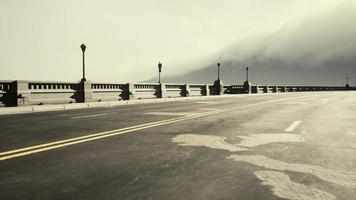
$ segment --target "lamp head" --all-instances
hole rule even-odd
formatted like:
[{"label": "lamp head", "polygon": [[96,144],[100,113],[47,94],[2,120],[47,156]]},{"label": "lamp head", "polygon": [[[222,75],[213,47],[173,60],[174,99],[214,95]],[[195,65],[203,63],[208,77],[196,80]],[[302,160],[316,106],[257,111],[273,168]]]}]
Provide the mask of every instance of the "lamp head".
[{"label": "lamp head", "polygon": [[162,67],[162,63],[159,62],[158,65],[159,72],[161,72]]},{"label": "lamp head", "polygon": [[81,44],[80,47],[83,52],[86,50],[86,45],[85,44]]}]

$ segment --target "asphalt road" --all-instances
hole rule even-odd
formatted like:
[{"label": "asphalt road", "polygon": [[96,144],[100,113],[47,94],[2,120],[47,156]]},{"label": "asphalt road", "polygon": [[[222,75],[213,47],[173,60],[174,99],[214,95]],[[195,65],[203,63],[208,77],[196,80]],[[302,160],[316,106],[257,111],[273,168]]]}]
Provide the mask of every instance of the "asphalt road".
[{"label": "asphalt road", "polygon": [[217,199],[262,200],[288,199],[297,200],[327,200],[331,199],[356,200],[356,92],[316,92],[314,93],[294,93],[210,98],[205,100],[123,106],[0,116],[0,199],[195,199]]}]

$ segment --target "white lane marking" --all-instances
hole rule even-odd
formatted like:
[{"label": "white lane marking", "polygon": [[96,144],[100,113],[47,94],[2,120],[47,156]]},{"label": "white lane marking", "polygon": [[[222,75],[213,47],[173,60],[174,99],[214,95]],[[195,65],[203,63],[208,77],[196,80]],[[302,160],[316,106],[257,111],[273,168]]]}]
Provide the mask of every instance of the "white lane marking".
[{"label": "white lane marking", "polygon": [[216,104],[220,102],[206,101],[197,101],[194,103],[205,104]]},{"label": "white lane marking", "polygon": [[178,145],[181,146],[197,146],[208,147],[214,149],[226,150],[228,151],[235,152],[244,151],[248,150],[246,148],[238,147],[232,144],[230,144],[225,141],[227,139],[224,137],[209,135],[188,134],[183,134],[177,136],[172,139],[172,142],[179,143]]},{"label": "white lane marking", "polygon": [[200,113],[186,112],[149,112],[147,113],[143,113],[146,115],[157,115],[172,116],[185,116],[198,114]]},{"label": "white lane marking", "polygon": [[281,161],[268,158],[262,155],[232,155],[226,158],[239,162],[243,162],[269,169],[281,171],[290,171],[307,174],[310,174],[317,177],[322,180],[352,189],[356,187],[356,173],[353,172],[339,171],[328,169],[319,166],[304,164],[294,164],[288,163]]},{"label": "white lane marking", "polygon": [[301,102],[284,102],[280,104],[287,105],[308,105],[311,103]]},{"label": "white lane marking", "polygon": [[330,102],[331,100],[335,100],[333,99],[320,99],[321,104],[326,104]]},{"label": "white lane marking", "polygon": [[212,111],[218,111],[223,109],[219,109],[207,108],[199,108],[199,110],[203,110]]},{"label": "white lane marking", "polygon": [[351,136],[356,136],[356,132],[351,130],[347,130],[347,134]]},{"label": "white lane marking", "polygon": [[302,121],[294,121],[289,127],[284,130],[286,132],[292,132],[298,127],[301,122]]},{"label": "white lane marking", "polygon": [[116,112],[114,113],[104,113],[100,114],[86,115],[74,117],[69,118],[71,119],[75,119],[88,118],[96,117],[100,116],[104,116],[108,115],[117,114]]},{"label": "white lane marking", "polygon": [[293,134],[279,133],[281,134],[254,134],[247,136],[236,136],[244,140],[237,145],[244,147],[254,147],[271,143],[284,142],[303,142],[305,141],[303,137],[301,135]]},{"label": "white lane marking", "polygon": [[253,174],[262,181],[262,185],[266,185],[272,187],[273,194],[281,198],[293,200],[333,200],[337,198],[335,196],[324,191],[318,189],[314,187],[307,186],[302,184],[291,181],[290,177],[286,174],[281,172],[271,171],[257,171]]}]

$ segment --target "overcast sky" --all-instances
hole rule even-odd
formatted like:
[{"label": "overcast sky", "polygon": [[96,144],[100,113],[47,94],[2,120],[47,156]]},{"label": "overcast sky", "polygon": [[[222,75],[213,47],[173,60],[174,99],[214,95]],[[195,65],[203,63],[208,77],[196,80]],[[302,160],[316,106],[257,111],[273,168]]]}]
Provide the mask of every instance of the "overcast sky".
[{"label": "overcast sky", "polygon": [[87,46],[86,56],[87,70],[87,79],[92,81],[109,82],[122,82],[146,80],[156,75],[158,61],[163,62],[163,74],[168,75],[175,75],[204,67],[218,60],[226,58],[221,54],[234,45],[253,38],[260,38],[274,33],[322,15],[342,5],[355,5],[355,0],[177,0],[102,0],[98,1],[84,0],[0,0],[0,35],[1,39],[0,48],[0,79],[51,80],[67,80],[71,81],[80,80],[81,76],[81,55],[80,44],[84,42]]}]

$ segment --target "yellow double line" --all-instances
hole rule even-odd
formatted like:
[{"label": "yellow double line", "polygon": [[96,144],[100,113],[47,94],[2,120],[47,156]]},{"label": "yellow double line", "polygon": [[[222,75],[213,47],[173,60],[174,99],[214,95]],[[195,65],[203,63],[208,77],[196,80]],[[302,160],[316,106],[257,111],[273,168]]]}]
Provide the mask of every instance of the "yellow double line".
[{"label": "yellow double line", "polygon": [[206,112],[187,116],[179,117],[171,119],[158,121],[129,127],[120,129],[97,133],[79,137],[42,144],[3,152],[0,153],[0,161],[32,154],[51,150],[72,145],[91,141],[96,140],[103,138],[110,137],[127,133],[145,129],[164,125],[173,123],[201,117],[219,113],[224,111],[220,110],[218,111]]}]

